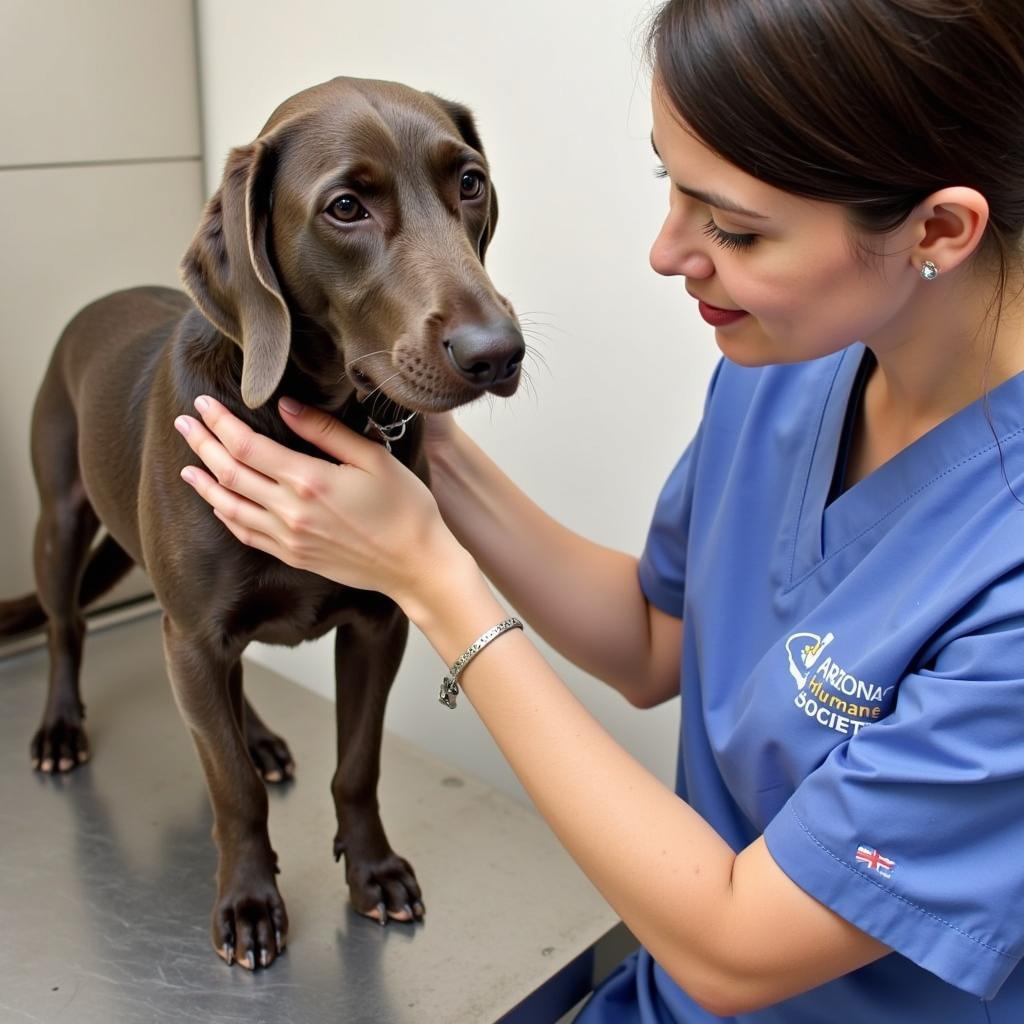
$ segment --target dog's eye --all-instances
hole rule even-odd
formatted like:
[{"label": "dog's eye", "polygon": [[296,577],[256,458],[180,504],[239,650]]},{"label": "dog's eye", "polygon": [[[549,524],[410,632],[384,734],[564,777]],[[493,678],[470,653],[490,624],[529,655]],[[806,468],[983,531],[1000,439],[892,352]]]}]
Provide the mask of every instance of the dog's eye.
[{"label": "dog's eye", "polygon": [[355,196],[347,194],[334,200],[328,208],[328,214],[336,220],[346,223],[352,223],[369,217],[369,213]]},{"label": "dog's eye", "polygon": [[483,193],[485,186],[484,176],[480,172],[474,171],[466,171],[461,177],[460,186],[462,199],[469,200],[480,198]]}]

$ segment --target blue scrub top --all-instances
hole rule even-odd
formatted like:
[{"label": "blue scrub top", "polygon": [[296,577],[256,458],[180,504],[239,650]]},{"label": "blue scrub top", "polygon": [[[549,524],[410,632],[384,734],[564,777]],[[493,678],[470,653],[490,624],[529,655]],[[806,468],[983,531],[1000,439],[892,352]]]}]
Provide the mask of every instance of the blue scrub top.
[{"label": "blue scrub top", "polygon": [[[829,495],[865,347],[858,345],[809,363],[750,369],[723,360],[714,374],[698,434],[672,473],[660,497],[639,569],[643,590],[653,605],[684,620],[681,735],[677,790],[737,852],[762,835],[779,867],[809,894],[896,951],[869,966],[738,1021],[783,1024],[841,1021],[1020,1024],[1024,1015],[1024,837],[1024,503],[1024,439],[1024,373],[942,423],[829,503]],[[643,950],[623,964],[586,1005],[578,1021],[590,1024],[716,1021],[689,998]]]}]

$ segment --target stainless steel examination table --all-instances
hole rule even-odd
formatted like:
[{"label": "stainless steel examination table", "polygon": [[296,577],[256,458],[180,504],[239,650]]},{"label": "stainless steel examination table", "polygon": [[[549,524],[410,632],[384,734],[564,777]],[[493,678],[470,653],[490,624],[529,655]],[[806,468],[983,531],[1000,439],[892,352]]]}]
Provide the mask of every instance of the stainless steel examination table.
[{"label": "stainless steel examination table", "polygon": [[385,737],[380,795],[385,826],[396,850],[411,859],[423,888],[428,917],[422,925],[380,925],[356,915],[348,903],[342,868],[331,856],[334,821],[329,785],[334,759],[334,717],[331,703],[262,667],[246,664],[246,688],[260,714],[289,740],[298,764],[296,781],[285,788],[270,787],[270,832],[282,866],[280,883],[292,923],[288,951],[269,970],[252,973],[228,967],[213,954],[208,934],[215,865],[209,805],[197,757],[166,682],[158,616],[92,633],[87,639],[82,682],[93,761],[65,778],[32,773],[27,746],[41,714],[47,670],[45,651],[29,651],[0,663],[0,1024],[67,1021],[76,1024],[158,1024],[185,1020],[205,1024],[317,1024],[329,1022],[546,1024],[572,1008],[628,940],[616,918],[532,810],[394,737]]}]

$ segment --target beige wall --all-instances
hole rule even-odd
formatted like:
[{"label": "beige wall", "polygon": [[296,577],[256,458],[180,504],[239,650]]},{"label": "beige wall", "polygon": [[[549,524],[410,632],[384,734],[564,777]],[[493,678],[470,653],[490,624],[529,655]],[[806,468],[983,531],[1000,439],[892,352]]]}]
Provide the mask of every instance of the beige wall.
[{"label": "beige wall", "polygon": [[[65,323],[81,305],[117,288],[146,283],[178,284],[176,266],[197,222],[203,196],[194,16],[190,0],[0,0],[0,64],[5,72],[0,95],[0,219],[4,239],[0,251],[0,477],[5,482],[1,501],[0,596],[32,591],[31,550],[37,503],[28,456],[30,411],[53,345]],[[120,599],[147,589],[141,573],[118,590]]]},{"label": "beige wall", "polygon": [[[229,147],[252,139],[276,104],[301,88],[340,74],[397,80],[465,102],[476,111],[501,203],[501,218],[487,264],[497,285],[537,326],[530,336],[540,358],[526,360],[531,378],[512,401],[480,403],[459,418],[526,490],[567,524],[604,543],[638,553],[659,486],[696,426],[709,373],[717,355],[711,330],[699,322],[680,281],[659,280],[647,265],[647,253],[667,199],[667,185],[654,179],[646,82],[636,55],[638,22],[646,8],[642,0],[501,0],[470,5],[461,0],[381,0],[365,5],[322,0],[198,0],[208,191],[214,187]],[[443,665],[418,634],[412,640],[388,708],[387,728],[516,794],[519,787],[469,707],[450,714],[435,702]],[[554,659],[570,685],[639,758],[666,780],[674,771],[678,703],[652,712],[638,712],[572,667]],[[253,646],[252,656],[322,692],[333,693],[330,640],[290,650]]]}]

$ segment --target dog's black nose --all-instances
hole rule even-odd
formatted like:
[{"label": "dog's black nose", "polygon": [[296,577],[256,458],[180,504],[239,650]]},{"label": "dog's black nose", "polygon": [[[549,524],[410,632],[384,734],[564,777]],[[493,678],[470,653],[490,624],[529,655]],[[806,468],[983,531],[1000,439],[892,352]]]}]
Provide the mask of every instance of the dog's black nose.
[{"label": "dog's black nose", "polygon": [[508,381],[517,374],[525,352],[525,343],[517,324],[510,318],[488,324],[465,324],[454,327],[445,337],[444,345],[453,366],[462,377],[479,387],[486,388]]}]

